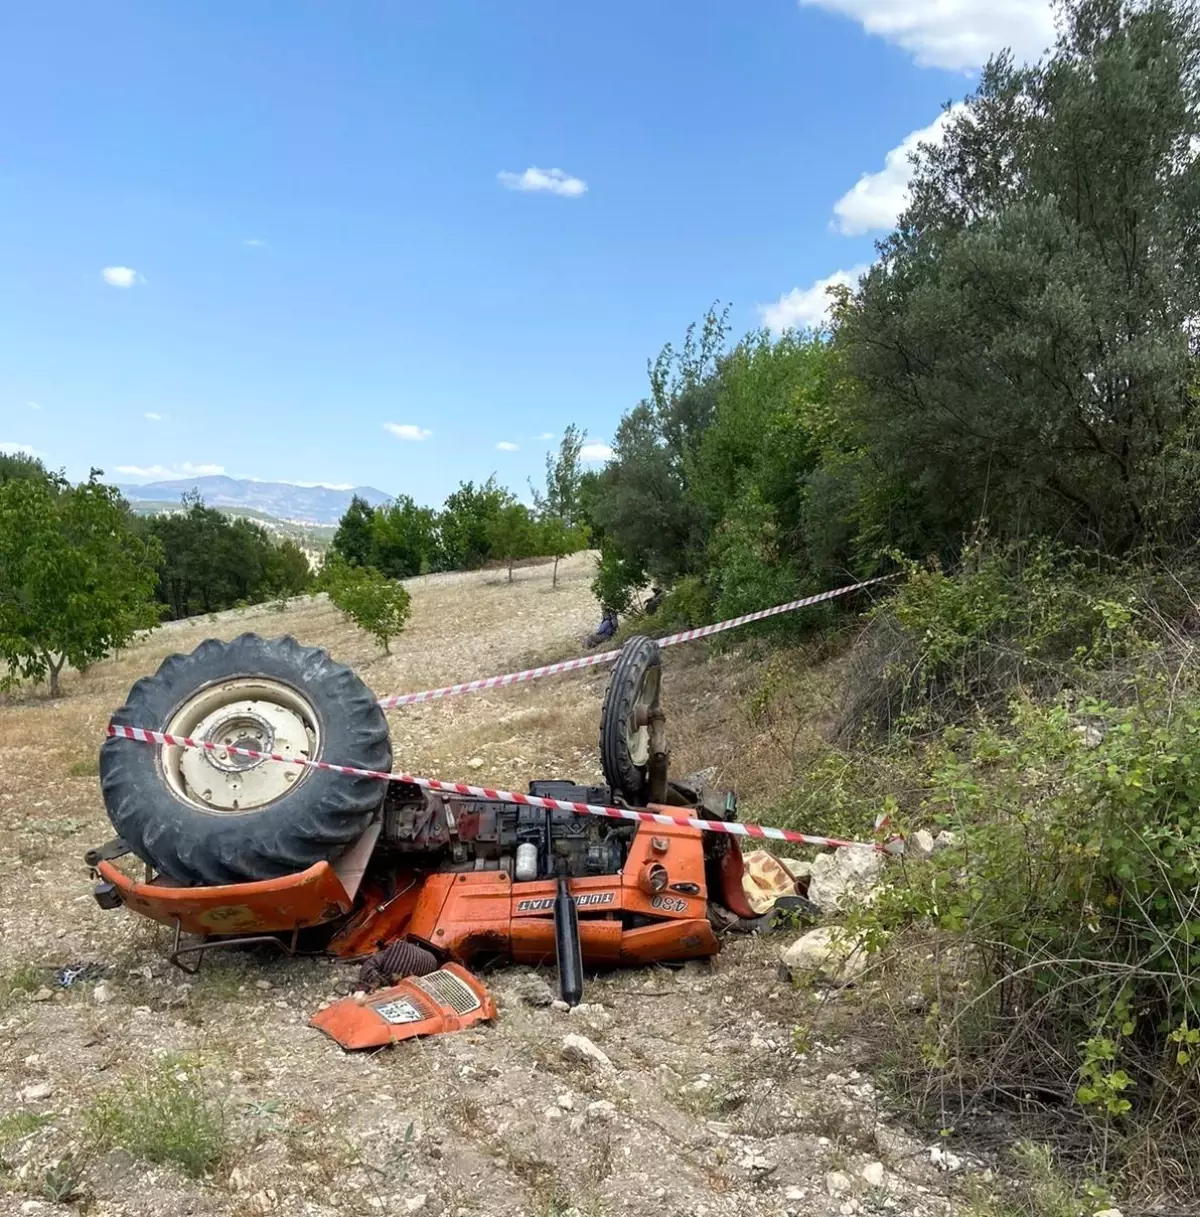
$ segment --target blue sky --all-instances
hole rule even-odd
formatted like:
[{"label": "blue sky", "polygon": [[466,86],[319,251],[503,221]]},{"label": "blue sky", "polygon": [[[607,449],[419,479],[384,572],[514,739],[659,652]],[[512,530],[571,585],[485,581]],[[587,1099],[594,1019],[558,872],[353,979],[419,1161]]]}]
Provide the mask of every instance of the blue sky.
[{"label": "blue sky", "polygon": [[645,389],[645,360],[717,300],[732,303],[735,329],[812,323],[822,313],[822,284],[866,264],[903,200],[907,148],[919,131],[936,138],[941,103],[962,97],[988,53],[1006,44],[1031,57],[1051,40],[1046,0],[633,0],[586,6],[551,0],[319,3],[277,0],[202,5],[44,0],[5,8],[0,134],[0,447],[31,450],[78,479],[94,464],[121,482],[213,471],[271,480],[369,485],[436,504],[461,480],[490,474],[521,490],[565,425],[575,421],[601,446]]}]

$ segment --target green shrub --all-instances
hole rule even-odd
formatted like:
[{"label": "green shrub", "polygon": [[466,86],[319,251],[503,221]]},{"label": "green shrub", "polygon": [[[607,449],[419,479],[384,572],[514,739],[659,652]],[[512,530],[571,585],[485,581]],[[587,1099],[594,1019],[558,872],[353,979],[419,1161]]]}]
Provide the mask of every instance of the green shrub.
[{"label": "green shrub", "polygon": [[320,584],[327,592],[332,603],[360,628],[373,635],[386,652],[390,651],[390,640],[401,633],[411,611],[411,596],[402,584],[381,574],[374,569],[351,566],[332,553],[322,572]]}]

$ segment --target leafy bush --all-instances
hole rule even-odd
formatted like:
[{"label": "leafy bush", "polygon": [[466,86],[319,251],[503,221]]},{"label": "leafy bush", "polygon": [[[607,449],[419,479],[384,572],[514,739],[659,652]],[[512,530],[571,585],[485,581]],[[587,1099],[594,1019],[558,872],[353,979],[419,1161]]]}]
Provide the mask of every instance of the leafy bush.
[{"label": "leafy bush", "polygon": [[1200,1131],[1200,759],[1200,697],[1190,637],[1166,628],[1154,580],[1081,555],[1039,547],[1025,553],[975,547],[963,572],[916,571],[890,604],[878,610],[859,647],[870,649],[883,622],[894,649],[880,673],[887,689],[864,709],[873,722],[880,703],[897,710],[887,741],[868,731],[849,752],[826,752],[808,772],[791,810],[800,817],[819,805],[826,831],[852,831],[886,809],[897,831],[944,830],[950,834],[929,860],[908,860],[876,901],[848,918],[895,967],[897,1028],[887,1041],[894,1077],[911,1098],[937,1097],[939,1123],[953,1123],[961,1103],[995,1102],[997,1095],[1047,1094],[1097,1133],[1092,1142],[1107,1170],[1132,1161],[1143,1138],[1152,1134],[1162,1148]]},{"label": "leafy bush", "polygon": [[332,553],[322,572],[319,585],[327,592],[332,603],[360,628],[372,635],[386,652],[390,651],[390,640],[401,633],[411,611],[411,597],[403,585],[373,569],[351,566]]}]

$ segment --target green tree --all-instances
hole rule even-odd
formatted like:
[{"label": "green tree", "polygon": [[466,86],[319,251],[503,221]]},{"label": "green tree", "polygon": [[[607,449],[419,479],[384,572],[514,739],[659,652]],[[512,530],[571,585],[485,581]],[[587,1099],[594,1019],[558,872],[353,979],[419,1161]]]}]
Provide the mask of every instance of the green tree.
[{"label": "green tree", "polygon": [[296,541],[287,538],[271,548],[267,556],[264,577],[265,588],[274,596],[291,596],[300,595],[310,588],[314,580],[312,569],[306,554]]},{"label": "green tree", "polygon": [[330,548],[352,565],[366,566],[370,564],[372,553],[374,511],[363,497],[354,495],[338,526]]},{"label": "green tree", "polygon": [[587,437],[587,432],[572,424],[567,426],[557,449],[546,454],[546,473],[544,494],[533,489],[535,509],[541,516],[557,516],[571,526],[581,522],[580,488],[584,472],[581,460],[581,452]]},{"label": "green tree", "polygon": [[557,568],[560,560],[584,547],[587,538],[582,527],[569,525],[560,515],[546,515],[536,525],[537,548],[539,553],[552,556],[554,560],[552,576],[552,586],[557,587]]},{"label": "green tree", "polygon": [[57,475],[51,475],[39,459],[20,452],[10,452],[0,451],[0,484],[19,478],[28,478],[47,482],[56,488],[61,488],[64,480]]},{"label": "green tree", "polygon": [[513,581],[513,568],[515,560],[528,556],[533,552],[535,541],[535,532],[532,518],[528,509],[522,504],[510,501],[500,509],[490,522],[488,537],[491,554],[507,563],[508,581]]},{"label": "green tree", "polygon": [[401,495],[396,500],[375,511],[371,524],[370,565],[389,578],[405,578],[429,572],[434,566],[439,549],[437,516],[433,510],[418,506],[409,496]]},{"label": "green tree", "polygon": [[496,517],[505,505],[513,501],[509,492],[497,486],[493,476],[477,488],[471,481],[462,483],[446,500],[438,521],[442,564],[444,569],[475,569],[490,557],[490,531]]},{"label": "green tree", "polygon": [[0,656],[8,665],[7,684],[20,677],[39,681],[48,676],[51,696],[59,694],[59,675],[67,663],[81,671],[129,641],[138,630],[154,628],[159,619],[153,596],[160,550],[155,539],[140,535],[131,527],[128,509],[115,488],[101,483],[99,471],[93,470],[89,480],[56,494],[48,480],[21,477],[0,484]]},{"label": "green tree", "polygon": [[1194,536],[1198,487],[1194,377],[1200,278],[1200,165],[1194,151],[1200,136],[1200,25],[1194,5],[1171,0],[1076,0],[1061,7],[1061,33],[1052,55],[1028,68],[1003,55],[987,65],[976,93],[948,119],[943,144],[919,150],[910,203],[861,288],[838,309],[835,338],[859,387],[854,407],[885,519],[901,517],[914,545],[950,551],[974,520],[985,512],[998,535],[1044,531],[1117,551],[1168,535]]},{"label": "green tree", "polygon": [[319,584],[327,592],[332,603],[360,628],[373,636],[386,652],[390,652],[390,640],[401,633],[411,611],[411,598],[406,588],[399,582],[387,577],[375,569],[348,565],[340,555],[332,554],[323,568]]}]

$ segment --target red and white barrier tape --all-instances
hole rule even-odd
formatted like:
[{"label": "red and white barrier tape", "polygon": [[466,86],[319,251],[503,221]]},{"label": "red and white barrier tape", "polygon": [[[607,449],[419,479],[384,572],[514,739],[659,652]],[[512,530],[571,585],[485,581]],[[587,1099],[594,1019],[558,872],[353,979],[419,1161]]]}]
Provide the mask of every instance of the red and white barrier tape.
[{"label": "red and white barrier tape", "polygon": [[386,781],[402,782],[430,790],[498,801],[569,811],[579,814],[673,826],[684,826],[722,834],[837,848],[861,847],[888,853],[903,853],[903,842],[899,838],[885,843],[865,843],[799,833],[789,830],[731,821],[711,820],[646,811],[573,802],[503,790],[447,782],[405,774],[389,773],[288,756],[171,735],[147,729],[109,723],[107,736],[152,744],[234,754],[240,756]]},{"label": "red and white barrier tape", "polygon": [[[511,673],[489,677],[429,690],[380,698],[379,705],[385,709],[437,700],[462,694],[527,682],[544,677],[614,662],[620,654],[620,649],[594,654]],[[838,598],[866,588],[895,579],[896,574],[875,578],[713,624],[673,634],[658,640],[659,647],[667,647],[709,636],[748,624]]]}]

